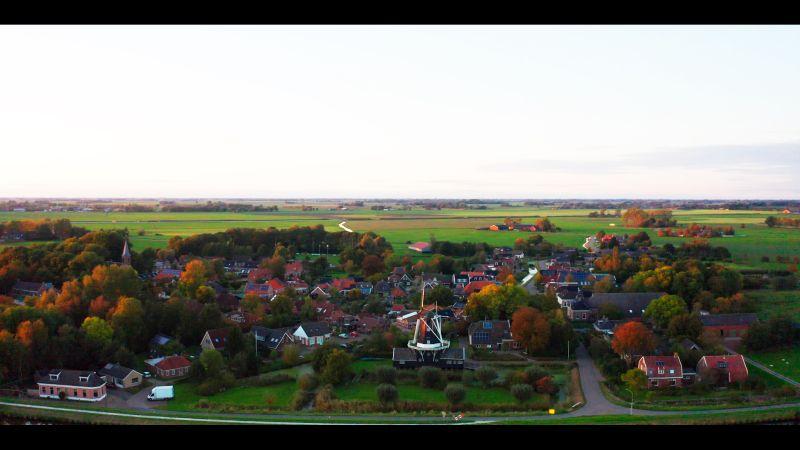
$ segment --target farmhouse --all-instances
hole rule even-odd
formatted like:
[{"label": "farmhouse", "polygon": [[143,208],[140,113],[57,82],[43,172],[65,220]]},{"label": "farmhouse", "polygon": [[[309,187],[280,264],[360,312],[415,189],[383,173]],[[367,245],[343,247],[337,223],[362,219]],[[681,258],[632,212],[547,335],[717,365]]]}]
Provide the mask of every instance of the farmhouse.
[{"label": "farmhouse", "polygon": [[746,363],[742,355],[738,354],[736,355],[708,356],[703,356],[697,364],[697,372],[699,380],[709,379],[719,384],[729,384],[739,382],[743,382],[747,380],[749,373]]},{"label": "farmhouse", "polygon": [[681,386],[683,381],[683,368],[679,357],[676,354],[672,356],[642,356],[637,364],[637,368],[643,371],[647,377],[650,388],[657,388],[673,386]]},{"label": "farmhouse", "polygon": [[757,321],[757,315],[752,313],[743,313],[739,314],[713,314],[701,315],[700,319],[703,326],[703,333],[709,336],[718,336],[724,338],[741,338],[753,323]]},{"label": "farmhouse", "polygon": [[172,356],[162,357],[145,360],[145,364],[160,378],[174,378],[184,376],[189,374],[191,363],[188,359],[182,356],[174,355]]},{"label": "farmhouse", "polygon": [[97,372],[109,386],[113,386],[124,389],[135,387],[141,384],[143,379],[143,375],[137,371],[120,365],[115,363],[109,363]]},{"label": "farmhouse", "polygon": [[331,335],[331,329],[327,322],[302,322],[294,332],[293,335],[296,341],[298,341],[304,345],[309,347],[317,345],[323,345],[326,339],[330,339]]},{"label": "farmhouse", "polygon": [[55,369],[48,371],[40,371],[36,373],[34,377],[38,387],[39,398],[64,399],[93,402],[104,400],[107,394],[106,387],[106,382],[96,373],[92,371],[85,371],[61,369]]},{"label": "farmhouse", "polygon": [[431,253],[432,249],[432,247],[430,243],[424,242],[417,242],[408,246],[408,249],[421,253]]},{"label": "farmhouse", "polygon": [[625,319],[639,319],[642,315],[649,304],[656,299],[666,294],[665,293],[651,292],[644,292],[640,293],[594,293],[591,296],[580,301],[575,302],[567,307],[567,316],[572,320],[594,320],[598,318],[598,313],[601,307],[605,305],[618,309]]}]

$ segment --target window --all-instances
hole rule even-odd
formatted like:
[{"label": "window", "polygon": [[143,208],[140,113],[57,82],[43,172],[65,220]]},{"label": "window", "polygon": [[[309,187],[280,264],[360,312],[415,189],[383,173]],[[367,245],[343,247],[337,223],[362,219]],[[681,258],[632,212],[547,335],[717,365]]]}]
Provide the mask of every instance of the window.
[{"label": "window", "polygon": [[676,380],[672,379],[674,380],[670,380],[670,384],[671,386],[675,386],[676,384]]},{"label": "window", "polygon": [[717,363],[717,367],[721,369],[725,369],[729,366],[727,366],[727,362],[723,361],[721,361]]},{"label": "window", "polygon": [[675,370],[673,369],[669,369],[669,373],[672,374],[676,373],[675,372]]},{"label": "window", "polygon": [[98,397],[98,393],[97,391],[93,391],[93,397],[97,398]]}]

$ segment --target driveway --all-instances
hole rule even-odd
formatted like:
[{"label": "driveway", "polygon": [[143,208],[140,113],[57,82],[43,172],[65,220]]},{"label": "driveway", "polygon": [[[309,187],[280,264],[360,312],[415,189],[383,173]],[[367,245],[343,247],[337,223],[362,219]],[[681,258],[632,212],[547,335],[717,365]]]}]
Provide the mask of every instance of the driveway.
[{"label": "driveway", "polygon": [[629,409],[611,403],[604,395],[601,389],[600,385],[604,380],[604,378],[593,362],[585,346],[581,344],[576,353],[576,359],[579,369],[581,386],[585,400],[585,405],[570,415],[579,416],[599,415],[614,414],[629,414]]}]

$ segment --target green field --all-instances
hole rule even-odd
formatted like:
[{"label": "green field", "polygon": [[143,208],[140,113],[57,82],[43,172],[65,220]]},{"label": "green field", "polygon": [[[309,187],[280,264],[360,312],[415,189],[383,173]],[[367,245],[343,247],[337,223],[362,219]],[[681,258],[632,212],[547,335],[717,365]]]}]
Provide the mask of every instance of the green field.
[{"label": "green field", "polygon": [[257,407],[281,409],[288,409],[296,388],[296,384],[293,380],[269,386],[257,387],[234,387],[216,395],[203,397],[197,394],[195,383],[188,382],[175,384],[175,398],[166,403],[165,410],[188,410],[195,409],[198,402],[201,398],[207,399],[210,405],[217,406],[250,407]]},{"label": "green field", "polygon": [[774,317],[788,317],[796,321],[800,321],[800,291],[775,291],[766,289],[757,291],[747,291],[746,296],[754,301],[757,306],[757,312],[760,320],[765,320]]},{"label": "green field", "polygon": [[800,348],[796,347],[792,348],[770,352],[752,353],[748,353],[747,356],[765,365],[775,371],[796,381],[800,381]]},{"label": "green field", "polygon": [[[400,254],[411,254],[405,242],[426,241],[433,235],[437,240],[484,242],[494,245],[511,245],[516,238],[528,236],[526,232],[495,232],[475,229],[499,222],[506,217],[518,217],[524,220],[547,216],[563,231],[544,234],[547,240],[573,247],[581,246],[586,236],[601,230],[617,233],[631,233],[643,230],[619,227],[619,218],[588,218],[589,210],[551,209],[528,207],[496,207],[485,210],[449,209],[440,211],[419,209],[408,211],[374,211],[365,208],[342,211],[321,210],[305,212],[297,210],[257,213],[206,212],[164,213],[119,213],[85,212],[46,213],[28,212],[0,212],[0,221],[51,218],[68,218],[76,225],[91,229],[128,228],[131,232],[133,247],[138,250],[148,247],[163,248],[171,236],[186,236],[197,233],[217,232],[236,227],[269,228],[323,224],[328,231],[338,231],[340,221],[347,221],[347,226],[357,232],[373,231],[386,237]],[[735,226],[736,235],[728,238],[714,238],[712,244],[726,246],[733,254],[735,267],[740,269],[757,268],[786,269],[786,264],[774,262],[777,256],[800,257],[800,229],[768,228],[763,223],[765,218],[775,212],[765,211],[682,210],[673,212],[681,227],[692,223]],[[669,242],[679,246],[683,239],[674,237],[657,238],[655,230],[647,230],[655,244]],[[762,256],[769,256],[770,262],[761,262]],[[139,230],[144,230],[145,234],[140,236]]]}]

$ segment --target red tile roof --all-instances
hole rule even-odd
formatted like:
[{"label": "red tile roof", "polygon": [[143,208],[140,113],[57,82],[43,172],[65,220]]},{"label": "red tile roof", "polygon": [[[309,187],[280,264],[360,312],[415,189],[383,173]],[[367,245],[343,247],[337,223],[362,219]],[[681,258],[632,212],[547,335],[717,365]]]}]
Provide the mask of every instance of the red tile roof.
[{"label": "red tile roof", "polygon": [[682,378],[683,372],[681,361],[676,355],[670,356],[642,356],[637,366],[639,369],[644,371],[648,378]]},{"label": "red tile roof", "polygon": [[[749,373],[745,361],[742,355],[739,354],[735,355],[705,356],[698,362],[697,370],[700,372],[709,369],[718,369],[728,373],[728,382],[732,383],[747,380]],[[722,365],[727,367],[720,367]]]},{"label": "red tile roof", "polygon": [[170,370],[182,368],[191,366],[191,362],[187,358],[180,356],[175,355],[173,356],[166,357],[155,365],[155,366],[161,370]]},{"label": "red tile roof", "polygon": [[485,287],[490,285],[494,285],[495,283],[491,281],[474,281],[467,284],[464,288],[464,293],[468,295],[474,292],[477,292],[481,290]]}]

